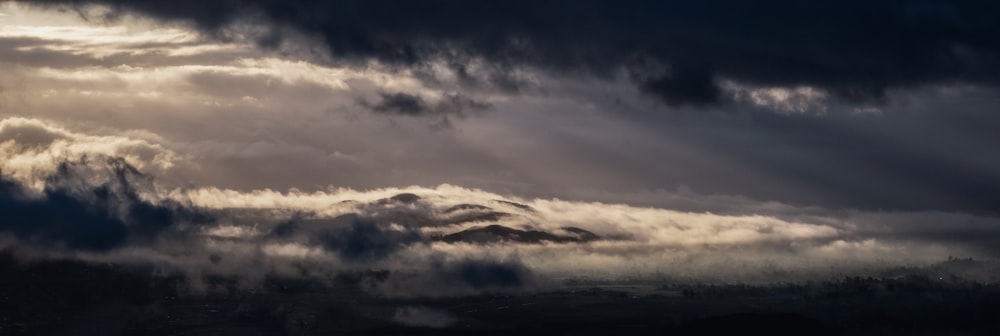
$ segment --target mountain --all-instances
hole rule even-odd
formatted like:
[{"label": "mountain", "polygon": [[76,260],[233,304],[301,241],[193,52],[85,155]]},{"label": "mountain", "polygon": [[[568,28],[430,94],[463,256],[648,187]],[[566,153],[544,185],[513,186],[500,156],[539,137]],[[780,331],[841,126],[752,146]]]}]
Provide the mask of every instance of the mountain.
[{"label": "mountain", "polygon": [[576,243],[601,239],[598,235],[582,229],[576,228],[566,228],[560,229],[568,234],[559,235],[543,231],[533,230],[522,230],[511,228],[504,226],[495,224],[490,226],[472,228],[455,233],[445,235],[437,239],[438,240],[449,243],[463,243],[482,244],[508,242],[539,244],[544,242],[559,243]]}]

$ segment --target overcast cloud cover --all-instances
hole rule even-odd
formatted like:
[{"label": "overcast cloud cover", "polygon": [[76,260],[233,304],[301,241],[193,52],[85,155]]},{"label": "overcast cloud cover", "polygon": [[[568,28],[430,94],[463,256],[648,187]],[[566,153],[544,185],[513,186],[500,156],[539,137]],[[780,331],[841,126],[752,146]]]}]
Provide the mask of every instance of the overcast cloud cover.
[{"label": "overcast cloud cover", "polygon": [[[73,256],[89,260],[147,262],[195,274],[237,274],[251,282],[269,272],[319,278],[347,270],[394,269],[396,273],[371,285],[371,289],[405,296],[417,293],[449,295],[550,286],[555,279],[574,276],[623,278],[633,276],[756,281],[827,276],[831,268],[856,269],[934,262],[952,255],[996,259],[1000,227],[1000,154],[996,156],[1000,74],[1000,7],[992,1],[846,1],[805,6],[800,2],[663,1],[659,2],[601,1],[452,2],[211,0],[158,2],[45,0],[0,3],[0,194],[0,242],[26,255]],[[541,242],[449,241],[446,236],[494,224],[549,238]],[[447,324],[450,317],[419,307],[398,311],[401,322],[417,316]],[[593,233],[598,240],[577,239],[570,227]],[[47,209],[61,209],[67,215],[51,217]]]}]

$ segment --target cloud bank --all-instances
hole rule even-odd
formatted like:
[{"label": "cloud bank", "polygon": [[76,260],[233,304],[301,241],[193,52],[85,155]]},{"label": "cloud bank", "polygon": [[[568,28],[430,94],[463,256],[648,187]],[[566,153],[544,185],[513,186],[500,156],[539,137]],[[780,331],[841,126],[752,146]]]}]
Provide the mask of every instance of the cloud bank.
[{"label": "cloud bank", "polygon": [[[41,180],[12,179],[6,172],[0,185],[0,237],[4,247],[29,256],[146,265],[163,272],[184,274],[196,282],[206,276],[232,277],[249,287],[271,275],[329,281],[351,275],[364,289],[390,296],[448,296],[527,291],[556,287],[566,279],[653,279],[664,281],[749,282],[764,283],[824,279],[845,274],[872,274],[890,268],[930,264],[954,256],[995,259],[999,252],[993,243],[1000,235],[1000,219],[961,213],[836,211],[771,204],[743,205],[760,211],[759,215],[684,211],[609,203],[520,198],[455,186],[390,188],[370,190],[336,189],[314,192],[257,190],[248,192],[207,187],[166,189],[125,159],[95,154],[85,159],[57,156]],[[25,136],[7,140],[7,147],[41,152],[56,142]],[[41,121],[18,119],[3,124],[32,125],[26,129],[59,130]],[[89,136],[58,131],[62,138],[88,143]],[[419,318],[421,311],[403,311],[399,319]],[[701,197],[702,204],[717,203],[724,198]]]},{"label": "cloud bank", "polygon": [[112,18],[129,14],[190,23],[211,36],[231,37],[245,35],[239,25],[254,25],[251,36],[264,46],[278,46],[290,31],[321,41],[333,61],[360,64],[373,61],[395,67],[429,69],[433,63],[445,63],[454,75],[468,81],[517,90],[519,79],[509,75],[513,69],[529,68],[551,73],[605,77],[623,75],[645,92],[670,105],[710,106],[725,101],[719,82],[726,80],[771,87],[809,86],[850,102],[878,103],[887,100],[887,91],[897,88],[955,83],[995,86],[999,80],[997,52],[1000,48],[994,38],[1000,31],[994,19],[1000,9],[991,1],[845,2],[806,5],[793,1],[776,0],[751,4],[739,1],[704,2],[696,1],[515,1],[488,3],[446,0],[416,3],[404,1],[282,1],[252,0],[184,1],[167,3],[108,0],[42,0],[32,4],[76,7],[95,4],[107,6],[97,17]]}]

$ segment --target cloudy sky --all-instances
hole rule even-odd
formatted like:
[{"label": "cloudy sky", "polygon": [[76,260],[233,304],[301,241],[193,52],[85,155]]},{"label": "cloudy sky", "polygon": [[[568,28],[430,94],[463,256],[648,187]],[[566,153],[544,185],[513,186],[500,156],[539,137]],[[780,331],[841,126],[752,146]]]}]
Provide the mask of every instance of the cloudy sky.
[{"label": "cloudy sky", "polygon": [[[159,2],[47,0],[0,3],[0,169],[21,196],[3,198],[9,212],[70,192],[65,175],[86,171],[82,185],[109,185],[124,166],[137,169],[145,184],[137,194],[129,186],[119,191],[126,202],[217,211],[254,208],[286,211],[267,220],[215,214],[211,221],[181,220],[206,236],[244,237],[245,241],[198,245],[213,254],[249,250],[267,255],[351,259],[336,241],[272,241],[269,231],[293,212],[317,221],[357,212],[383,230],[422,237],[387,241],[401,246],[374,255],[395,266],[416,258],[443,268],[436,255],[481,253],[481,260],[523,264],[524,270],[620,274],[657,265],[657,273],[684,268],[689,274],[709,274],[724,260],[795,267],[821,260],[842,264],[933,261],[955,255],[995,258],[1000,234],[1000,113],[999,5],[991,1],[841,1],[833,3],[710,1],[548,1],[466,2],[204,0]],[[446,228],[418,228],[370,208],[403,191],[422,197],[393,209],[441,220],[454,204],[483,204],[514,216],[498,222],[516,228],[547,230],[578,226],[608,239],[598,242],[563,245],[475,245],[427,243],[427,237],[490,224],[476,221]],[[90,229],[25,228],[37,218],[29,211],[0,228],[10,245],[33,249],[101,251],[86,258],[124,258],[148,255],[179,257],[124,209],[114,214],[123,227],[122,241],[74,238]],[[109,178],[83,166],[111,158],[119,159]],[[532,207],[527,210],[495,200],[513,200]],[[346,199],[367,205],[341,206]],[[571,268],[560,257],[578,260]]]}]

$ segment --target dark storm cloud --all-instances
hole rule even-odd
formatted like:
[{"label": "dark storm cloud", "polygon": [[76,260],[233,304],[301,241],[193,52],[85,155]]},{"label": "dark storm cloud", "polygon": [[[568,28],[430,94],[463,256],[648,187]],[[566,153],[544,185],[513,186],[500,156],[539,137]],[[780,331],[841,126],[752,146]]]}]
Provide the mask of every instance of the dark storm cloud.
[{"label": "dark storm cloud", "polygon": [[527,268],[520,264],[515,262],[487,261],[465,260],[446,267],[442,269],[442,274],[450,278],[456,279],[476,289],[491,288],[518,288],[525,285],[527,281],[525,278],[530,274]]},{"label": "dark storm cloud", "polygon": [[[414,244],[425,242],[419,231],[405,226],[402,230],[390,228],[393,223],[377,216],[372,217],[351,213],[329,218],[315,218],[315,214],[295,213],[275,224],[270,230],[265,240],[300,242],[317,245],[347,261],[372,261],[384,259],[393,253]],[[425,214],[416,212],[409,215],[412,219],[405,215],[393,217],[401,223],[427,220]]]},{"label": "dark storm cloud", "polygon": [[446,95],[437,102],[429,102],[418,95],[400,92],[395,93],[380,93],[380,101],[373,103],[362,100],[359,104],[372,110],[379,113],[412,116],[437,115],[456,115],[461,116],[468,112],[488,110],[493,107],[489,103],[477,101],[463,96],[459,94]]},{"label": "dark storm cloud", "polygon": [[419,96],[403,93],[396,93],[392,94],[384,93],[381,96],[382,100],[375,104],[362,103],[362,105],[368,105],[373,111],[384,113],[391,113],[405,115],[416,115],[425,114],[428,108],[425,102]]},{"label": "dark storm cloud", "polygon": [[195,0],[174,1],[76,0],[46,0],[31,2],[49,5],[105,4],[114,9],[112,14],[135,13],[164,19],[187,21],[216,36],[225,35],[230,24],[242,20],[261,21],[272,27],[266,41],[279,41],[282,30],[289,29],[322,39],[335,60],[351,62],[379,61],[389,65],[420,68],[432,61],[446,61],[460,76],[470,64],[486,62],[486,77],[508,72],[512,67],[526,66],[563,74],[584,74],[608,77],[625,71],[643,90],[671,105],[706,105],[720,102],[718,80],[724,79],[763,86],[811,86],[823,89],[846,101],[870,103],[884,101],[888,89],[932,84],[971,83],[991,86],[1000,83],[1000,26],[995,18],[1000,16],[1000,4],[994,1],[859,1],[809,2],[778,0],[748,2],[731,0],[707,1],[516,1],[494,2],[441,0],[431,1]]},{"label": "dark storm cloud", "polygon": [[390,230],[381,227],[373,221],[354,215],[345,215],[333,219],[334,222],[350,222],[349,226],[327,230],[321,233],[320,238],[323,247],[330,251],[338,253],[341,257],[347,260],[370,260],[384,258],[390,254],[411,244],[422,241],[418,232],[411,230],[402,231]]},{"label": "dark storm cloud", "polygon": [[57,172],[48,177],[41,197],[34,195],[18,182],[0,177],[0,231],[12,234],[25,243],[35,245],[94,251],[107,251],[121,246],[130,241],[138,243],[148,243],[162,231],[178,222],[202,222],[208,220],[207,216],[186,208],[175,202],[151,203],[140,198],[135,185],[147,177],[121,159],[107,159],[108,181],[95,185],[88,182],[84,171],[86,163],[63,162],[58,168]]}]

